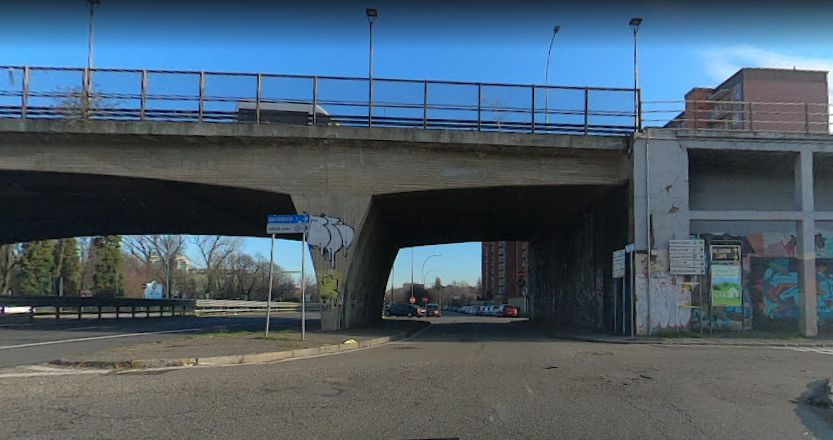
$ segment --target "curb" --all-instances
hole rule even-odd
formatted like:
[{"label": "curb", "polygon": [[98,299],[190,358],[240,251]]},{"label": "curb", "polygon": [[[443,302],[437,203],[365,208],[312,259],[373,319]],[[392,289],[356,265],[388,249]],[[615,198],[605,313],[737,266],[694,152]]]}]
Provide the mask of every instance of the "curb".
[{"label": "curb", "polygon": [[706,338],[688,341],[684,341],[652,338],[628,339],[615,339],[601,338],[590,336],[567,335],[561,334],[554,334],[550,336],[560,339],[586,342],[616,344],[627,345],[654,345],[677,346],[738,346],[761,347],[833,347],[833,341],[819,342],[812,341],[804,342],[780,342],[776,340],[758,342],[735,340],[727,341],[711,338]]},{"label": "curb", "polygon": [[361,348],[371,348],[394,341],[409,338],[421,333],[429,328],[431,324],[409,331],[389,336],[373,338],[353,343],[345,343],[326,345],[319,347],[281,351],[196,358],[166,359],[147,359],[112,361],[77,361],[61,359],[48,362],[48,364],[55,366],[78,368],[107,369],[113,370],[155,368],[190,366],[222,366],[246,364],[264,363],[290,359],[298,359],[333,353],[352,351]]}]

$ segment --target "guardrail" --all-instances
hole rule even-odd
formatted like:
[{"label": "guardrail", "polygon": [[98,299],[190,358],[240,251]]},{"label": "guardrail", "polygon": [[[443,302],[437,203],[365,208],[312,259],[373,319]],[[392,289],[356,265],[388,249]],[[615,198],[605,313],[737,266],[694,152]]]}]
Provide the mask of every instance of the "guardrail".
[{"label": "guardrail", "polygon": [[829,134],[831,130],[831,106],[827,103],[788,102],[738,101],[708,100],[680,100],[676,101],[642,101],[643,127],[660,127],[731,131],[773,131],[780,132]]},{"label": "guardrail", "polygon": [[[106,314],[113,314],[116,320],[129,314],[130,318],[158,316],[182,316],[189,315],[202,316],[214,314],[235,313],[266,312],[267,303],[263,301],[225,300],[161,299],[101,298],[61,297],[41,296],[23,297],[6,296],[0,298],[0,317],[24,316],[33,319],[38,316],[53,316],[56,320],[64,316],[75,316],[79,319],[90,315],[101,320]],[[273,302],[271,308],[275,312],[301,311],[300,303],[288,302]],[[320,311],[320,303],[307,303],[307,311]]]},{"label": "guardrail", "polygon": [[[164,299],[98,298],[33,296],[31,297],[0,297],[0,317],[18,315],[25,315],[32,319],[38,316],[52,316],[60,320],[62,316],[73,315],[80,319],[85,315],[91,315],[101,320],[104,314],[115,314],[116,320],[127,314],[132,318],[137,317],[137,313],[142,314],[146,317],[155,316],[182,316],[192,313],[194,309],[194,300]],[[8,310],[14,311],[9,314]]]},{"label": "guardrail", "polygon": [[[196,300],[194,313],[199,316],[214,314],[233,313],[265,312],[267,307],[267,301],[227,300]],[[272,302],[271,307],[271,312],[301,312],[301,304],[297,302]],[[314,303],[306,302],[306,311],[320,311],[321,307],[319,303]]]},{"label": "guardrail", "polygon": [[459,130],[524,132],[548,134],[623,135],[633,133],[638,123],[636,113],[639,90],[624,88],[582,87],[382,78],[306,75],[142,69],[0,66],[9,79],[0,81],[0,117],[30,119],[72,119],[274,124],[327,125]]}]

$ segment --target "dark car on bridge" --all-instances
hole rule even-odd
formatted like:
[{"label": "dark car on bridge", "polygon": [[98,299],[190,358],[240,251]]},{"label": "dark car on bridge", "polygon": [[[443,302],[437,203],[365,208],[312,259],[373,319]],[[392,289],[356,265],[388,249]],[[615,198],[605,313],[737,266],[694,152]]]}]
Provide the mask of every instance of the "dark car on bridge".
[{"label": "dark car on bridge", "polygon": [[387,305],[384,311],[384,316],[395,316],[418,317],[424,317],[426,313],[425,309],[415,305],[399,303],[394,303]]}]

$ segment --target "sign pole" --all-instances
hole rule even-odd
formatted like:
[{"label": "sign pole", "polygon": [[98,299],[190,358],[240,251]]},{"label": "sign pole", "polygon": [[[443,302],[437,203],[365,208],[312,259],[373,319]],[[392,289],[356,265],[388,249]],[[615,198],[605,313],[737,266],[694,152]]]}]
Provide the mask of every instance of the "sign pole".
[{"label": "sign pole", "polygon": [[265,337],[268,337],[269,329],[270,325],[271,303],[272,294],[273,276],[274,257],[275,249],[275,235],[274,232],[271,236],[271,240],[270,263],[268,281],[267,308],[265,330]]},{"label": "sign pole", "polygon": [[302,304],[301,311],[301,323],[302,341],[305,340],[305,305],[306,301],[305,296],[305,256],[306,244],[307,240],[306,233],[303,233],[302,236],[301,259],[301,300]]}]

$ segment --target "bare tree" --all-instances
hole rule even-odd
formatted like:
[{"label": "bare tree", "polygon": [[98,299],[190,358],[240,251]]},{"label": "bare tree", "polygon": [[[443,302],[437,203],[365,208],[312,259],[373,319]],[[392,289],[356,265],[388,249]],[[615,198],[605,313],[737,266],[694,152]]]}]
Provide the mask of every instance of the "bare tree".
[{"label": "bare tree", "polygon": [[173,278],[173,274],[176,269],[176,258],[182,255],[186,243],[182,235],[153,235],[151,241],[154,251],[158,257],[166,287],[165,292],[169,298],[173,296],[173,291],[171,290]]},{"label": "bare tree", "polygon": [[134,236],[124,236],[122,242],[128,252],[145,264],[150,265],[155,254],[153,239],[153,235],[136,235]]},{"label": "bare tree", "polygon": [[220,286],[220,281],[219,276],[229,257],[240,249],[243,244],[243,239],[236,237],[230,237],[218,235],[210,235],[208,236],[195,236],[191,237],[191,241],[198,248],[205,267],[207,278],[205,297],[209,297],[213,293],[218,293]]}]

